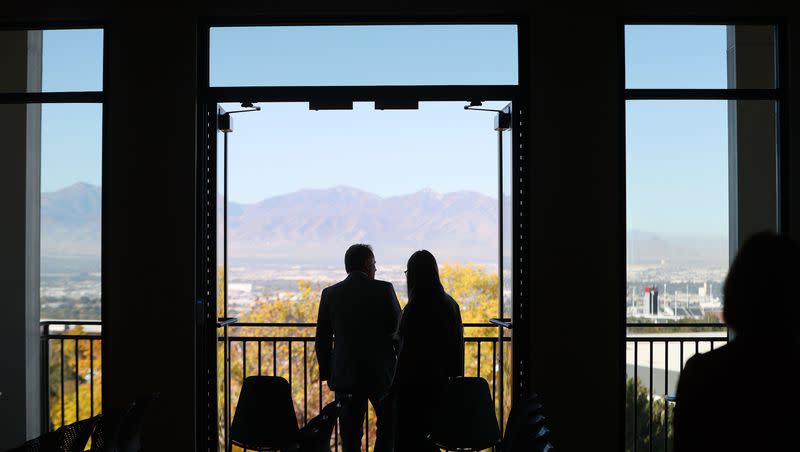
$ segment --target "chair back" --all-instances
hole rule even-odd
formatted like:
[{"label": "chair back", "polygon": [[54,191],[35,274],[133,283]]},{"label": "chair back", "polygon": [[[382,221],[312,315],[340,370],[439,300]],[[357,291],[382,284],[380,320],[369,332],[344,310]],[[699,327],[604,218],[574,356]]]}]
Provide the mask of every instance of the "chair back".
[{"label": "chair back", "polygon": [[298,427],[289,384],[287,380],[281,377],[273,376],[251,376],[245,378],[231,424],[230,433],[231,441],[235,444],[248,449],[263,450],[276,450],[285,448],[298,440]]},{"label": "chair back", "polygon": [[83,452],[98,422],[102,418],[102,414],[90,418],[67,425],[60,428],[61,434],[59,451],[68,452]]},{"label": "chair back", "polygon": [[158,399],[159,393],[150,393],[137,397],[132,403],[121,409],[113,410],[103,415],[100,419],[92,435],[92,452],[138,452],[142,449],[141,438],[141,432],[146,410],[152,401]]},{"label": "chair back", "polygon": [[300,431],[300,443],[299,452],[331,452],[330,441],[341,407],[341,401],[334,401],[325,406],[320,413],[320,414],[310,420]]},{"label": "chair back", "polygon": [[102,415],[97,415],[93,417],[62,426],[55,431],[46,433],[38,437],[25,442],[22,446],[6,451],[9,452],[83,452],[88,441],[98,422]]},{"label": "chair back", "polygon": [[478,377],[456,377],[448,382],[434,420],[429,437],[439,448],[450,450],[481,450],[488,449],[500,443],[500,432],[488,383],[485,379]]}]

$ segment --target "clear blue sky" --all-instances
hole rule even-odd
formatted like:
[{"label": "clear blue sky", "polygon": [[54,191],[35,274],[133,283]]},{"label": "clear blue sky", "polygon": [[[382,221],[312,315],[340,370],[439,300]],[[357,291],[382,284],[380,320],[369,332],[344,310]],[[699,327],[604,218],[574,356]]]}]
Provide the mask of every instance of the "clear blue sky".
[{"label": "clear blue sky", "polygon": [[[493,113],[463,110],[464,102],[438,102],[422,103],[419,110],[375,110],[371,103],[355,103],[353,110],[310,111],[306,103],[262,104],[263,111],[234,115],[234,132],[229,135],[229,198],[241,202],[255,202],[267,197],[307,188],[326,188],[339,185],[347,185],[384,196],[405,194],[428,188],[441,192],[471,190],[497,197],[497,136],[493,128]],[[502,107],[506,103],[486,103],[487,107]],[[226,104],[225,109],[238,109],[238,104]]]},{"label": "clear blue sky", "polygon": [[438,84],[460,85],[467,84],[517,84],[517,50],[516,27],[508,25],[440,26],[412,26],[345,26],[212,28],[211,33],[211,86],[393,85]]},{"label": "clear blue sky", "polygon": [[[463,112],[460,103],[424,104],[419,111],[375,111],[370,104],[357,104],[354,111],[309,111],[305,105],[262,104],[263,112],[235,116],[236,131],[231,135],[231,199],[245,203],[302,188],[348,184],[384,195],[407,193],[426,186],[438,191],[472,190],[495,196],[497,163],[491,113]],[[212,85],[223,85],[498,84],[516,84],[516,52],[514,27],[394,27],[343,27],[215,29],[212,33]],[[727,235],[727,114],[725,102],[670,102],[638,101],[627,104],[628,228],[670,234]],[[725,26],[629,26],[626,31],[626,83],[629,88],[723,88],[727,87]],[[101,107],[88,105],[57,105],[43,108],[43,190],[52,191],[78,181],[100,184]],[[102,32],[101,31],[46,31],[44,40],[44,91],[100,89],[102,82]],[[355,171],[365,163],[370,172]]]},{"label": "clear blue sky", "polygon": [[[728,182],[727,101],[628,101],[626,108],[627,219],[628,229],[676,235],[728,236]],[[626,31],[626,87],[631,88],[727,88],[726,26],[627,26]]]},{"label": "clear blue sky", "polygon": [[[100,186],[101,180],[102,107],[98,104],[47,104],[42,107],[42,191],[53,191],[80,181]],[[43,63],[42,90],[46,92],[63,91],[87,91],[102,90],[102,30],[52,30],[43,32]]]}]

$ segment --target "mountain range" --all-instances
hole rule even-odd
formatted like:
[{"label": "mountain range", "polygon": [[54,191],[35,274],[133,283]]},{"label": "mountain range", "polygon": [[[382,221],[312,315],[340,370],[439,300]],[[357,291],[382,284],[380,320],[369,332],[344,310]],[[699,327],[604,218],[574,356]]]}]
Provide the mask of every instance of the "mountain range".
[{"label": "mountain range", "polygon": [[277,262],[320,263],[339,263],[346,248],[353,243],[369,243],[374,247],[377,261],[385,263],[403,263],[414,250],[426,248],[444,260],[490,262],[497,259],[497,200],[479,193],[465,191],[442,194],[426,189],[407,195],[384,197],[350,187],[338,186],[327,189],[304,190],[269,198],[254,204],[229,204],[229,261],[239,256]]},{"label": "mountain range", "polygon": [[[229,202],[229,265],[236,265],[238,261],[257,261],[267,263],[320,264],[339,264],[346,247],[359,241],[373,245],[379,264],[401,264],[417,249],[429,249],[443,260],[486,262],[497,261],[497,200],[477,192],[463,191],[443,194],[427,189],[401,196],[383,197],[351,187],[338,186],[326,189],[309,189],[272,197],[250,204]],[[85,257],[100,255],[100,187],[79,182],[56,192],[42,193],[42,254],[47,257]]]},{"label": "mountain range", "polygon": [[[253,204],[229,202],[229,265],[250,262],[304,264],[340,264],[345,249],[352,243],[361,242],[372,244],[379,264],[402,264],[412,252],[418,249],[429,249],[442,261],[496,262],[498,205],[495,198],[471,191],[440,193],[427,189],[404,195],[385,197],[347,186],[339,186],[325,189],[307,189],[268,198]],[[78,183],[60,190],[42,194],[42,253],[45,258],[96,258],[100,253],[101,187]],[[727,243],[724,238],[696,237],[673,237],[641,231],[628,231],[628,256],[632,263],[656,263],[664,260],[690,263],[727,262]],[[504,199],[504,219],[509,221],[510,201]]]}]

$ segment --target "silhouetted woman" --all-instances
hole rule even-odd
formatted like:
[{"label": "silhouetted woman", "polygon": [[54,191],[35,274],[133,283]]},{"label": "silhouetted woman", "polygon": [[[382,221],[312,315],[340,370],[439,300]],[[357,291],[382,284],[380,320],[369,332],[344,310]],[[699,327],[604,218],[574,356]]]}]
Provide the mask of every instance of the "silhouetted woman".
[{"label": "silhouetted woman", "polygon": [[723,290],[725,322],[734,331],[734,339],[725,346],[689,359],[679,379],[675,418],[675,451],[800,451],[800,390],[799,327],[800,298],[797,284],[800,280],[800,250],[797,243],[785,237],[769,233],[758,233],[746,241],[730,267]]},{"label": "silhouetted woman", "polygon": [[432,420],[431,415],[449,377],[463,376],[464,358],[463,326],[458,304],[445,291],[440,281],[436,260],[430,252],[423,250],[414,253],[408,260],[406,273],[409,301],[403,310],[399,330],[402,341],[394,382],[395,395],[397,399],[398,419],[396,452],[414,452],[439,451],[426,438]]}]

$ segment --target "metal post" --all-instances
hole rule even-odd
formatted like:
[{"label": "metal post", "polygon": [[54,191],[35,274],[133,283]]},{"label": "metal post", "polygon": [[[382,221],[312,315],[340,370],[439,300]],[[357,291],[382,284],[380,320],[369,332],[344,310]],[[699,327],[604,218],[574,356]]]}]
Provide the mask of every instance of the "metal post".
[{"label": "metal post", "polygon": [[49,323],[43,323],[41,335],[41,354],[40,358],[41,364],[40,378],[41,386],[40,392],[41,402],[41,432],[45,433],[50,431],[50,412],[49,397],[50,393],[49,389],[50,363],[49,343],[50,329]]},{"label": "metal post", "polygon": [[[228,234],[227,220],[228,200],[228,132],[223,132],[224,141],[223,154],[224,187],[223,192],[223,266],[223,317],[227,318],[227,296],[228,286],[227,282],[228,278],[227,264],[228,258],[228,242],[227,238]],[[225,390],[224,405],[224,435],[226,452],[231,452],[231,443],[229,435],[230,423],[230,405],[231,401],[230,386],[230,355],[228,333],[227,325],[223,327],[224,343],[224,376],[225,380],[224,384]]]},{"label": "metal post", "polygon": [[[499,241],[498,252],[499,256],[498,265],[498,317],[502,322],[504,318],[504,286],[503,273],[504,269],[503,260],[504,255],[503,250],[504,245],[503,240],[503,229],[504,225],[503,218],[504,213],[503,206],[503,149],[502,130],[497,130],[498,144],[498,235]],[[498,325],[499,361],[500,372],[499,379],[500,388],[499,393],[500,400],[499,407],[499,425],[502,433],[504,430],[504,337],[504,328]]]}]

